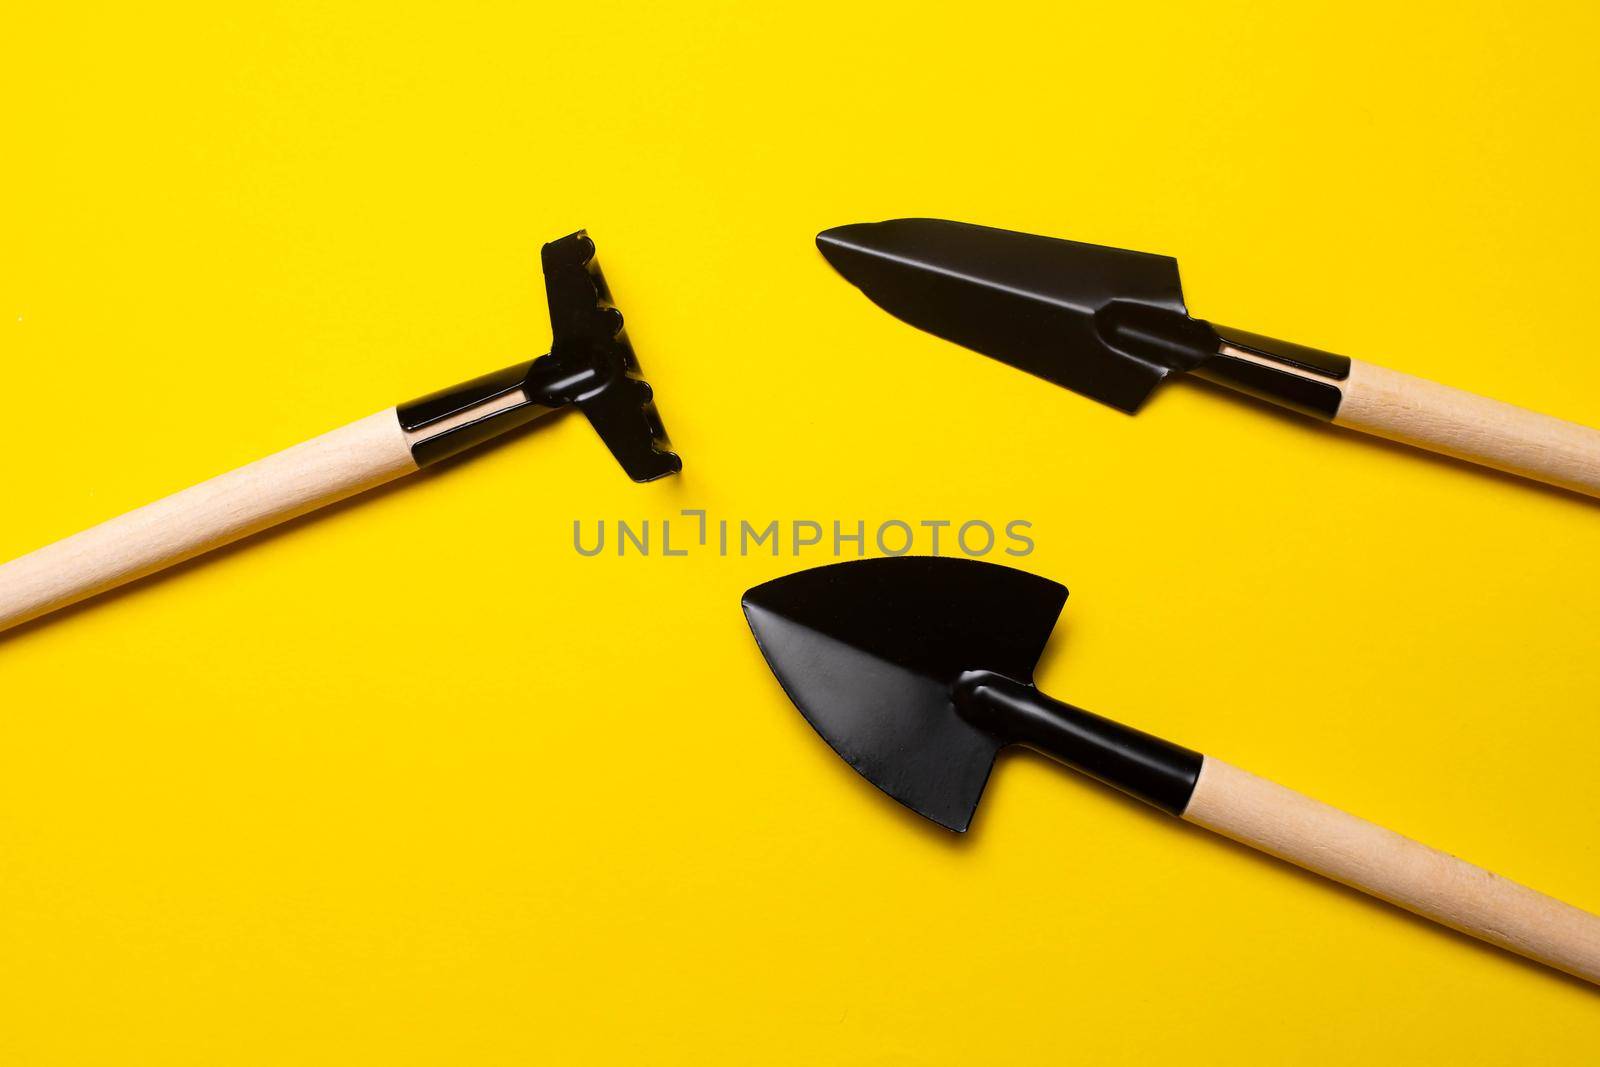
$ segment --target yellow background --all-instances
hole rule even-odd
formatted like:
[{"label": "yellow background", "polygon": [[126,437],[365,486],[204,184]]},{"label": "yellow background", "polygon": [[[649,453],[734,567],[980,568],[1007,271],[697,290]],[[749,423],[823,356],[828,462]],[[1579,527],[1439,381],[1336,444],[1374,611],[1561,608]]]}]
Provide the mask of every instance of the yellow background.
[{"label": "yellow background", "polygon": [[1039,680],[1049,692],[1217,754],[1577,903],[1598,908],[1600,516],[1592,502],[1329,429],[1183,382],[1132,419],[901,325],[832,273],[811,242],[828,225],[921,213],[1175,254],[1195,314],[1382,362],[1585,422],[1600,423],[1594,338],[1597,24],[1590,4],[1291,4],[329,5],[14,5],[0,31],[1,559],[394,402],[544,351],[539,244],[589,227],[687,471],[636,487],[578,417],[0,639],[0,1061],[9,1065],[703,1063],[1573,1062],[1600,1044],[1593,990],[1143,810],[1032,756],[1004,759],[965,840],[904,815],[839,761],[789,706],[756,653],[736,603],[746,586],[826,558],[578,558],[572,520],[668,518],[691,506],[731,520],[1029,519],[1039,548],[1025,563],[1073,590]]}]

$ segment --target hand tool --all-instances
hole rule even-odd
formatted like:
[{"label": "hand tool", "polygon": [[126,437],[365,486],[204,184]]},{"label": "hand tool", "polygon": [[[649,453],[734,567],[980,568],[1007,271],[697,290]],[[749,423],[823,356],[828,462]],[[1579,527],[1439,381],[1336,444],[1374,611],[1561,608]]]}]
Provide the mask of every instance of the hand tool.
[{"label": "hand tool", "polygon": [[757,643],[785,691],[814,729],[859,773],[896,800],[951,830],[967,829],[999,749],[1014,743],[1030,747],[1165,811],[1476,937],[1600,984],[1600,918],[1222,762],[1045,696],[1034,687],[1033,672],[1067,596],[1064,586],[1020,570],[963,558],[901,556],[845,562],[794,573],[748,590],[742,604]]},{"label": "hand tool", "polygon": [[883,309],[913,325],[1129,413],[1136,413],[1158,385],[1175,372],[1185,371],[1313,417],[1594,496],[1600,496],[1600,432],[1365,362],[1191,318],[1184,303],[1176,260],[1168,257],[934,219],[903,219],[833,228],[818,235],[817,244],[830,263]]},{"label": "hand tool", "polygon": [[553,341],[548,354],[385,410],[125,514],[0,566],[0,630],[4,629],[417,470],[565,407],[581,409],[628,476],[643,483],[679,471],[682,463],[671,450],[653,401],[598,265],[592,240],[583,230],[543,246],[542,256]]}]

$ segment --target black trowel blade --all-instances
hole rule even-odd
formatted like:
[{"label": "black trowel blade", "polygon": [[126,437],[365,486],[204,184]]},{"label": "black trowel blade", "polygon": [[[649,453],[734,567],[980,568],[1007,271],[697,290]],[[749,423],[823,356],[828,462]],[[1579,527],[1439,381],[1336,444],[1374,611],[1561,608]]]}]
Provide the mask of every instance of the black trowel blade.
[{"label": "black trowel blade", "polygon": [[1187,319],[1176,261],[1169,257],[935,219],[900,219],[836,227],[817,235],[818,247],[831,264],[883,309],[914,326],[983,353],[1126,412],[1136,412],[1157,385],[1176,368],[1172,359],[1122,344],[1114,327],[1121,309],[1156,313],[1181,332]]},{"label": "black trowel blade", "polygon": [[1018,570],[970,560],[938,557],[895,557],[834,564],[785,576],[751,589],[743,598],[743,607],[761,650],[786,692],[811,725],[852,767],[893,798],[951,830],[964,831],[969,825],[1001,741],[967,722],[955,710],[951,688],[965,670],[990,670],[1027,683],[1068,593],[1061,585]]}]

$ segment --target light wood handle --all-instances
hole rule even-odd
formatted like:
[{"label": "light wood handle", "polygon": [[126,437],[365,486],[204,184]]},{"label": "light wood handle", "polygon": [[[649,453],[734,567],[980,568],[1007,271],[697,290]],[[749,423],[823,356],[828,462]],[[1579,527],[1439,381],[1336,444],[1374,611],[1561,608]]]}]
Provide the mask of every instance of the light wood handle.
[{"label": "light wood handle", "polygon": [[1417,842],[1207,756],[1184,819],[1473,936],[1593,982],[1600,983],[1600,918]]},{"label": "light wood handle", "polygon": [[0,631],[416,470],[406,434],[402,430],[394,409],[390,408],[122,515],[0,566]]},{"label": "light wood handle", "polygon": [[1600,431],[1362,361],[1352,360],[1348,379],[1341,384],[1343,396],[1333,420],[1336,424],[1591,495],[1600,497]]}]

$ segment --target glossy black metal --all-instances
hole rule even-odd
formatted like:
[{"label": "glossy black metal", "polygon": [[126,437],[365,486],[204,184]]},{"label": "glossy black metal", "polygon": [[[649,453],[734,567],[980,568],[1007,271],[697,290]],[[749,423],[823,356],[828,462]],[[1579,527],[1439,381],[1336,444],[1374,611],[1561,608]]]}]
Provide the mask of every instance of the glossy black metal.
[{"label": "glossy black metal", "polygon": [[1223,352],[1194,371],[1195,375],[1241,392],[1325,421],[1332,421],[1343,399],[1343,391],[1331,382],[1306,373],[1233,357]]},{"label": "glossy black metal", "polygon": [[975,725],[1060,760],[1071,767],[1177,816],[1188,807],[1204,759],[1199,753],[1046,696],[1033,686],[998,674],[979,671],[966,674],[955,687],[955,705],[962,716]]},{"label": "glossy black metal", "polygon": [[[1349,377],[1350,361],[1347,357],[1227,327],[1214,327],[1222,344],[1217,354],[1193,371],[1198,376],[1313,417],[1331,421],[1338,412],[1344,394],[1338,383]],[[1256,359],[1241,358],[1231,353],[1235,349],[1253,355]]]},{"label": "glossy black metal", "polygon": [[[552,328],[552,349],[546,356],[477,378],[398,406],[401,427],[414,435],[412,454],[419,467],[443,459],[570,404],[582,410],[627,474],[636,481],[649,481],[681,470],[681,460],[671,450],[648,384],[641,376],[638,363],[597,263],[593,241],[582,230],[543,247],[542,257]],[[430,426],[441,426],[436,433],[426,433]]]},{"label": "glossy black metal", "polygon": [[1032,687],[1032,674],[1066,598],[1065,587],[1023,571],[969,559],[907,556],[846,562],[794,573],[747,591],[742,603],[758,645],[787,694],[818,733],[860,774],[904,805],[955,831],[968,828],[998,750],[1008,744],[1027,744],[1168,810],[1181,812],[1199,765],[1193,753],[1046,698]]},{"label": "glossy black metal", "polygon": [[1352,363],[1348,357],[1234,328],[1212,324],[1212,328],[1223,343],[1255,354],[1288,367],[1310,372],[1322,378],[1340,381],[1348,379]]},{"label": "glossy black metal", "polygon": [[[425,466],[461,452],[551,412],[552,408],[537,404],[528,399],[525,386],[535,362],[529,361],[488,374],[397,406],[397,415],[403,429],[411,434],[456,417],[465,417],[466,421],[414,440],[411,450],[418,467]],[[471,418],[473,409],[484,409],[490,412]],[[507,400],[507,407],[496,404]]]},{"label": "glossy black metal", "polygon": [[973,725],[954,711],[953,689],[965,671],[985,667],[1029,679],[1068,594],[1063,586],[1025,572],[964,559],[910,556],[840,563],[791,574],[749,590],[742,602],[756,640],[783,688],[817,732],[858,772],[902,804],[955,831],[967,829],[1003,738]]},{"label": "glossy black metal", "polygon": [[[1127,412],[1136,412],[1161,382],[1175,372],[1191,371],[1250,394],[1322,418],[1333,418],[1343,394],[1335,383],[1349,375],[1348,358],[1191,318],[1183,300],[1177,261],[1168,257],[935,219],[904,219],[839,227],[817,235],[818,246],[830,263],[882,308],[909,323]],[[1218,353],[1224,342],[1262,357],[1268,365]]]},{"label": "glossy black metal", "polygon": [[1208,327],[1189,319],[1174,258],[934,219],[902,219],[834,228],[817,235],[817,245],[829,262],[879,306],[909,323],[1128,412],[1136,411],[1160,382],[1175,371],[1188,370],[1215,352],[1217,342]]}]

